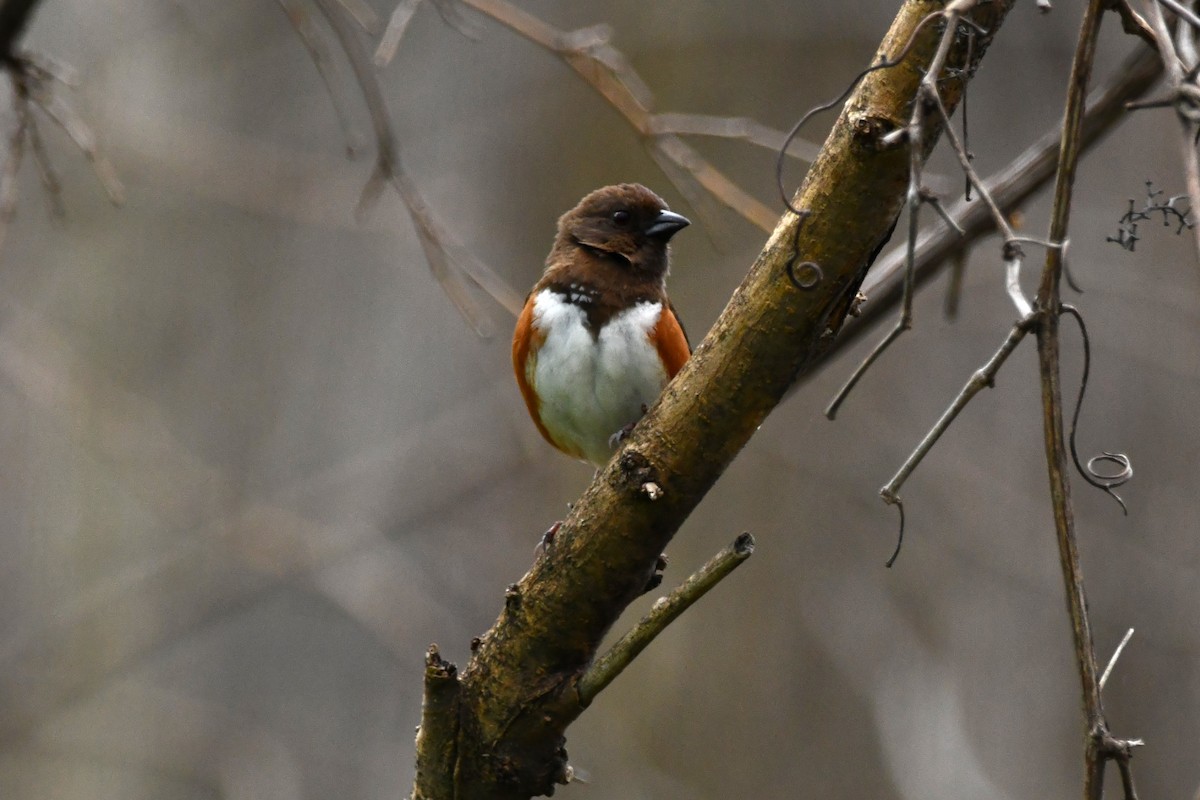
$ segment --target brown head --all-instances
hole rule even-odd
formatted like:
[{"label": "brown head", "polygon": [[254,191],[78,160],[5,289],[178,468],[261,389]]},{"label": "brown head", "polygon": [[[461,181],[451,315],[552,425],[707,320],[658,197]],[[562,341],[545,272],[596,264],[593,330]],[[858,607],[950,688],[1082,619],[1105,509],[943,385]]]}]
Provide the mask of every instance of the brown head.
[{"label": "brown head", "polygon": [[553,268],[558,257],[579,247],[594,257],[598,267],[602,264],[619,269],[626,279],[662,281],[668,270],[667,248],[670,237],[690,223],[687,219],[670,211],[664,201],[652,191],[639,184],[619,184],[601,188],[587,195],[558,221],[558,232],[548,265]]}]

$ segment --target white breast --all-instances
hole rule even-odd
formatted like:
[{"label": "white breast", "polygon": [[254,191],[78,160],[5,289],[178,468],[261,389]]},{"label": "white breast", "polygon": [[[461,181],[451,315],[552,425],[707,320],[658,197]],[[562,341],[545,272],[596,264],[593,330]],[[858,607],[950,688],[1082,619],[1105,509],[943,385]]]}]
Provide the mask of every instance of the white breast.
[{"label": "white breast", "polygon": [[532,324],[545,338],[528,379],[538,393],[542,423],[555,439],[568,449],[577,450],[597,466],[606,463],[612,452],[610,438],[625,426],[640,419],[643,405],[649,406],[656,400],[668,378],[650,336],[660,317],[662,305],[656,302],[642,302],[613,316],[595,339],[585,325],[586,311],[547,288],[535,297]]}]

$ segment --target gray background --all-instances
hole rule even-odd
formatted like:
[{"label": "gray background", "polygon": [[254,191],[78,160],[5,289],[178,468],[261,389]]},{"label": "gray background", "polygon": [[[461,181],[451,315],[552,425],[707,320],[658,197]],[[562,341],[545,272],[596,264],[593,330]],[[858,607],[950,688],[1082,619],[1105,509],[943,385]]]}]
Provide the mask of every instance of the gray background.
[{"label": "gray background", "polygon": [[[30,164],[21,173],[22,204],[0,252],[0,790],[2,798],[400,798],[409,788],[423,649],[433,640],[459,664],[499,610],[504,587],[528,568],[539,535],[583,489],[592,472],[547,448],[529,422],[510,374],[506,312],[492,306],[501,333],[486,342],[473,335],[429,275],[407,217],[391,195],[360,225],[352,215],[370,160],[349,161],[325,88],[277,4],[253,3],[45,0],[26,42],[80,69],[80,97],[128,189],[127,207],[114,210],[66,137],[43,126],[65,186],[66,224],[50,223]],[[832,425],[819,412],[869,343],[859,342],[778,409],[671,545],[670,586],[746,528],[759,538],[756,557],[662,636],[569,732],[568,751],[592,782],[562,794],[590,798],[990,797],[1073,796],[1081,783],[1081,716],[1046,486],[1034,350],[1028,341],[906,485],[909,537],[896,568],[885,571],[897,518],[875,495],[972,371],[998,346],[1012,321],[994,239],[972,255],[958,322],[941,317],[943,279],[918,298],[916,328],[873,370]],[[1200,784],[1195,721],[1200,715],[1200,532],[1195,511],[1200,273],[1188,239],[1148,225],[1136,254],[1103,242],[1146,179],[1180,193],[1175,120],[1165,111],[1139,113],[1086,160],[1079,177],[1070,252],[1093,337],[1093,378],[1080,436],[1083,451],[1128,450],[1138,474],[1124,492],[1132,513],[1076,482],[1080,542],[1101,661],[1130,626],[1138,629],[1104,695],[1115,733],[1147,739],[1134,764],[1144,797],[1191,797]],[[616,113],[557,59],[487,20],[471,43],[423,6],[382,80],[412,173],[442,221],[517,288],[536,280],[558,215],[596,185],[639,179],[695,218]],[[875,50],[894,3],[538,2],[520,5],[564,29],[605,22],[667,110],[750,116],[781,129],[838,91]],[[972,148],[985,175],[1057,121],[1078,19],[1076,4],[1060,2],[1048,17],[1021,3],[1000,35],[972,90]],[[765,235],[728,212],[677,237],[671,295],[697,341],[746,271]],[[691,141],[765,203],[773,199],[772,154],[736,142]],[[1134,43],[1109,19],[1097,71],[1107,75]],[[1025,208],[1026,232],[1041,235],[1048,213],[1044,195]],[[1066,333],[1068,386],[1079,368],[1077,340]],[[954,175],[944,151],[931,169]]]}]

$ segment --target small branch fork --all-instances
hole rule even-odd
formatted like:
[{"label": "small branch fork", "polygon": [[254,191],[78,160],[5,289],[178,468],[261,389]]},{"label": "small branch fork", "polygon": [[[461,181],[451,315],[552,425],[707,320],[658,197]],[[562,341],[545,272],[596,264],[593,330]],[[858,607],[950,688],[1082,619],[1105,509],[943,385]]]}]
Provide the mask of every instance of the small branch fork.
[{"label": "small branch fork", "polygon": [[[438,7],[446,17],[446,9],[467,6],[506,27],[518,35],[559,57],[620,113],[641,138],[647,150],[673,184],[714,230],[720,225],[713,199],[769,234],[777,221],[774,212],[723,174],[681,138],[684,134],[736,139],[773,151],[784,150],[790,155],[807,160],[814,158],[818,148],[809,143],[786,141],[783,133],[750,119],[690,114],[652,112],[655,97],[625,55],[611,45],[612,30],[604,24],[573,31],[558,29],[506,0],[439,0]],[[381,67],[390,62],[419,0],[401,0],[375,54],[375,63]]]}]

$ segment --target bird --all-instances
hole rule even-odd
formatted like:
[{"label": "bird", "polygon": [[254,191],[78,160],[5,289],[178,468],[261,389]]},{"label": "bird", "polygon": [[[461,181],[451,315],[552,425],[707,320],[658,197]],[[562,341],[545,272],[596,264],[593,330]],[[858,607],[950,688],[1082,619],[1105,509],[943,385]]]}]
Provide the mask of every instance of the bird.
[{"label": "bird", "polygon": [[544,273],[533,287],[518,318],[511,346],[516,380],[532,420],[543,437],[559,451],[600,468],[607,463],[619,443],[691,356],[689,341],[666,292],[671,237],[691,223],[686,217],[671,211],[661,197],[639,183],[624,183],[595,189],[559,218],[554,242],[546,260]]}]

